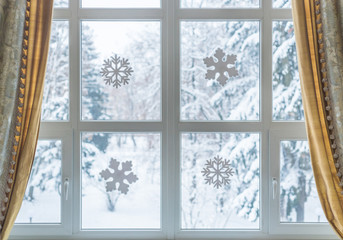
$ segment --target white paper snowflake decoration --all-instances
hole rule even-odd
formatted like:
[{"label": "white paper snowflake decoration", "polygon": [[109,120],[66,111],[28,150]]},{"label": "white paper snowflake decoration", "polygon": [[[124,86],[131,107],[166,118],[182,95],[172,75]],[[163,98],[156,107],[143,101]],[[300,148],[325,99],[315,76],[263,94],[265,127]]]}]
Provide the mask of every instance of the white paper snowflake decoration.
[{"label": "white paper snowflake decoration", "polygon": [[115,56],[110,58],[111,59],[104,60],[103,67],[101,70],[102,77],[104,78],[105,84],[109,85],[113,84],[113,87],[119,88],[121,85],[125,85],[129,83],[130,79],[129,78],[133,72],[133,68],[129,66],[130,64],[128,60],[129,59],[121,58],[115,54]]},{"label": "white paper snowflake decoration", "polygon": [[[130,184],[136,182],[138,179],[136,175],[131,172],[132,168],[132,162],[130,161],[122,162],[121,165],[121,170],[119,170],[119,165],[121,164],[117,160],[112,158],[110,162],[109,167],[110,169],[114,169],[112,173],[108,168],[100,172],[100,176],[106,180],[107,180],[112,177],[112,181],[107,181],[106,184],[106,191],[108,192],[118,189],[116,188],[117,182],[119,185],[118,190],[122,193],[127,194],[128,190],[129,190],[129,184]],[[125,172],[130,172],[130,173],[126,175]],[[129,183],[128,184],[124,182],[124,180]]]},{"label": "white paper snowflake decoration", "polygon": [[[228,65],[234,65],[237,59],[237,55],[226,55],[222,49],[218,48],[215,53],[213,57],[207,57],[203,59],[203,60],[207,67],[208,68],[214,67],[214,69],[208,69],[205,78],[206,79],[210,80],[215,79],[223,86],[225,85],[228,79],[228,77],[224,74],[227,72],[229,77],[234,77],[238,76],[238,72],[235,66],[231,67],[228,67]],[[220,75],[216,78],[217,73]]]},{"label": "white paper snowflake decoration", "polygon": [[230,179],[233,175],[233,170],[230,166],[230,161],[222,158],[223,157],[216,156],[218,157],[214,157],[214,160],[206,160],[205,169],[204,167],[202,172],[205,177],[205,183],[210,185],[213,184],[217,189],[221,187],[230,183]]}]

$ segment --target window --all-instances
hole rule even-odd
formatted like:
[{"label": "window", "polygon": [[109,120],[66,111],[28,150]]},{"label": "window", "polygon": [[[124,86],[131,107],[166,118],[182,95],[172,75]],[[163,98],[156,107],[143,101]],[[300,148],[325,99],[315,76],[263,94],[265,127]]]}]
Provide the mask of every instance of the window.
[{"label": "window", "polygon": [[[289,1],[285,0],[99,0],[56,0],[44,94],[41,129],[35,160],[22,207],[10,238],[17,239],[47,237],[57,239],[72,238],[117,239],[122,238],[145,239],[305,239],[336,239],[321,209],[314,182],[305,130],[292,19]],[[218,174],[217,168],[225,169]]]}]

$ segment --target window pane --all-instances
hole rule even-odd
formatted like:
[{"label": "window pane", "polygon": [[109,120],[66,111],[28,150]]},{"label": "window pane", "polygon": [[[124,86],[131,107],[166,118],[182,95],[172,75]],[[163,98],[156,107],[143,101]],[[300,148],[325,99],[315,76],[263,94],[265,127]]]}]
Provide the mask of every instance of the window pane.
[{"label": "window pane", "polygon": [[42,107],[42,120],[44,121],[69,120],[69,25],[68,21],[53,21],[52,25],[50,42],[50,46],[47,64]]},{"label": "window pane", "polygon": [[139,0],[90,0],[82,0],[82,7],[87,8],[160,8],[160,0],[143,0],[145,1]]},{"label": "window pane", "polygon": [[293,22],[289,21],[275,21],[273,24],[273,120],[304,120],[304,113],[302,103],[300,84],[296,51]]},{"label": "window pane", "polygon": [[[89,229],[137,228],[160,228],[160,142],[160,134],[146,133],[148,134],[100,133],[82,133],[82,229]],[[123,173],[123,169],[128,170]]]},{"label": "window pane", "polygon": [[296,222],[300,223],[305,222],[327,222],[326,218],[322,210],[315,184],[311,163],[308,142],[306,141],[297,141],[294,140],[290,141],[281,141],[280,150],[280,222]]},{"label": "window pane", "polygon": [[273,0],[273,7],[276,8],[291,8],[291,1],[289,0]]},{"label": "window pane", "polygon": [[181,7],[186,8],[250,8],[254,8],[259,7],[259,0],[181,0]]},{"label": "window pane", "polygon": [[[260,173],[260,159],[259,134],[245,133],[184,133],[182,136],[182,208],[181,220],[183,229],[259,229],[260,207],[260,195],[259,191]],[[216,187],[216,180],[222,180],[223,176],[230,179],[230,183]],[[217,174],[218,168],[222,172],[231,168],[232,170],[232,176],[223,174]],[[217,163],[219,163],[218,159],[222,161],[226,160],[230,161],[229,166]],[[214,162],[213,168],[206,165],[210,159]],[[207,177],[204,172],[205,168],[215,173],[209,173]],[[213,183],[209,184],[204,180],[209,177]]]},{"label": "window pane", "polygon": [[[160,57],[161,53],[160,46],[160,22],[149,22],[89,21],[82,21],[82,120],[115,120],[126,121],[149,120],[160,120],[161,96],[161,69]],[[125,65],[124,60],[128,60],[129,65]],[[108,74],[101,74],[105,71],[109,70]],[[111,82],[107,82],[107,78],[111,78]],[[130,67],[133,72],[129,73]]]},{"label": "window pane", "polygon": [[53,7],[56,8],[68,8],[68,0],[54,0],[54,4]]},{"label": "window pane", "polygon": [[31,173],[25,194],[20,211],[16,219],[16,223],[61,223],[61,173],[62,151],[62,144],[61,140],[39,140],[37,146],[35,157],[32,168]]},{"label": "window pane", "polygon": [[[259,69],[260,55],[259,51],[260,47],[259,22],[253,21],[244,21],[196,22],[185,21],[181,23],[181,120],[259,120]],[[223,55],[232,54],[237,55],[236,61],[232,64],[224,64],[225,68],[235,68],[239,75],[235,77],[230,77],[226,71],[224,77],[228,78],[224,87],[218,80],[221,76],[218,70],[229,57],[224,57],[218,65],[218,59],[211,57],[217,54],[218,49],[223,51]],[[212,58],[215,63],[208,69],[204,62],[207,57]],[[214,69],[216,79],[212,80],[206,79],[208,73]]]}]

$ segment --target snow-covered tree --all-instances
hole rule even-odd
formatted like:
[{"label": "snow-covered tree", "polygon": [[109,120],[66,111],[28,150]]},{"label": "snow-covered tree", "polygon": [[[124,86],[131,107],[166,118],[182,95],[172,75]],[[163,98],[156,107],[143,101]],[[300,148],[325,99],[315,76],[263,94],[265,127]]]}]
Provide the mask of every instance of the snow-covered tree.
[{"label": "snow-covered tree", "polygon": [[69,116],[69,41],[69,29],[67,21],[53,21],[52,25],[50,42],[50,46],[46,71],[44,86],[44,90],[42,106],[42,120],[68,120]]},{"label": "snow-covered tree", "polygon": [[304,118],[301,95],[297,59],[293,23],[290,21],[275,21],[273,24],[273,118],[276,120],[303,120]]},{"label": "snow-covered tree", "polygon": [[82,97],[82,120],[108,120],[107,108],[108,104],[106,101],[108,98],[108,94],[105,90],[103,82],[101,81],[100,74],[99,54],[94,45],[93,36],[93,32],[86,24],[82,24],[82,55]]},{"label": "snow-covered tree", "polygon": [[259,5],[259,0],[228,0],[224,1],[212,0],[183,0],[181,1],[181,5],[182,7],[201,8],[237,8],[254,7],[258,7]]},{"label": "snow-covered tree", "polygon": [[[247,227],[254,228],[260,216],[259,203],[259,138],[257,134],[210,133],[191,133],[183,135],[182,142],[183,147],[182,154],[182,222],[184,228],[230,228],[239,227],[234,223],[239,218],[243,219]],[[217,189],[210,185],[206,185],[201,172],[205,166],[205,160],[212,159],[217,155],[225,159],[230,160],[231,166],[234,172],[230,184]]]},{"label": "snow-covered tree", "polygon": [[[308,142],[304,141],[282,141],[280,151],[280,175],[281,179],[280,188],[280,215],[281,221],[292,222],[303,222],[308,221],[305,217],[306,213],[305,209],[309,196],[315,195],[315,188],[314,177],[312,171]],[[321,220],[325,220],[324,215]]]},{"label": "snow-covered tree", "polygon": [[[54,6],[52,7],[57,8],[61,8],[68,7],[68,0],[59,0],[54,0]],[[69,1],[73,1],[71,0],[69,0]]]},{"label": "snow-covered tree", "polygon": [[61,172],[62,148],[60,140],[39,140],[37,146],[36,153],[34,161],[31,172],[30,179],[28,183],[24,198],[24,201],[28,201],[33,202],[39,198],[40,194],[44,192],[56,192],[61,193]]},{"label": "snow-covered tree", "polygon": [[[185,120],[259,120],[259,26],[257,22],[243,21],[231,21],[223,22],[181,22],[181,117]],[[215,50],[219,48],[223,49],[226,54],[237,54],[237,62],[236,67],[239,73],[238,77],[229,79],[224,88],[214,80],[206,80],[205,76],[207,69],[203,59],[214,54]]]}]

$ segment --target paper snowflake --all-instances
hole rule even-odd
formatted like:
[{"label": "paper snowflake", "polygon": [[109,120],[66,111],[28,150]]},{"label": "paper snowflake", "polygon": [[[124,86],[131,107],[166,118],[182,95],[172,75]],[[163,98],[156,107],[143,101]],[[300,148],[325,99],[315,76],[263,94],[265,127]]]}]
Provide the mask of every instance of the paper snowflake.
[{"label": "paper snowflake", "polygon": [[230,177],[233,176],[233,170],[230,166],[230,161],[222,158],[223,157],[216,156],[218,157],[214,157],[214,160],[206,160],[205,169],[204,167],[202,172],[205,177],[205,183],[208,183],[209,185],[214,184],[214,187],[218,188],[228,184],[230,183]]},{"label": "paper snowflake", "polygon": [[[132,162],[130,161],[122,162],[121,165],[121,170],[119,170],[119,165],[121,164],[117,160],[112,158],[110,162],[109,167],[110,169],[114,169],[112,173],[108,168],[100,172],[100,176],[106,180],[107,180],[112,177],[112,181],[107,181],[106,184],[106,191],[108,192],[118,189],[116,188],[117,182],[119,185],[118,190],[122,193],[127,194],[128,190],[130,184],[137,181],[138,179],[136,175],[135,175],[131,172],[132,168]],[[130,172],[129,174],[126,175],[125,172]],[[129,184],[125,183],[124,184],[124,180],[129,183]]]},{"label": "paper snowflake", "polygon": [[119,56],[115,55],[116,56],[109,58],[111,59],[104,60],[103,67],[100,72],[104,78],[105,84],[109,85],[113,84],[113,87],[119,88],[122,84],[124,85],[128,84],[130,80],[129,77],[133,73],[133,69],[129,66],[130,64],[128,60],[129,59],[122,58],[122,60]]},{"label": "paper snowflake", "polygon": [[[215,53],[213,57],[207,57],[203,59],[204,63],[206,64],[207,68],[211,68],[212,66],[212,69],[208,69],[205,78],[209,80],[214,79],[215,79],[223,86],[225,85],[228,79],[228,77],[224,74],[227,72],[229,77],[234,77],[238,76],[238,72],[235,66],[231,67],[228,67],[229,64],[234,65],[236,61],[238,56],[234,55],[226,55],[222,49],[218,48]],[[217,73],[220,75],[216,78]]]}]

